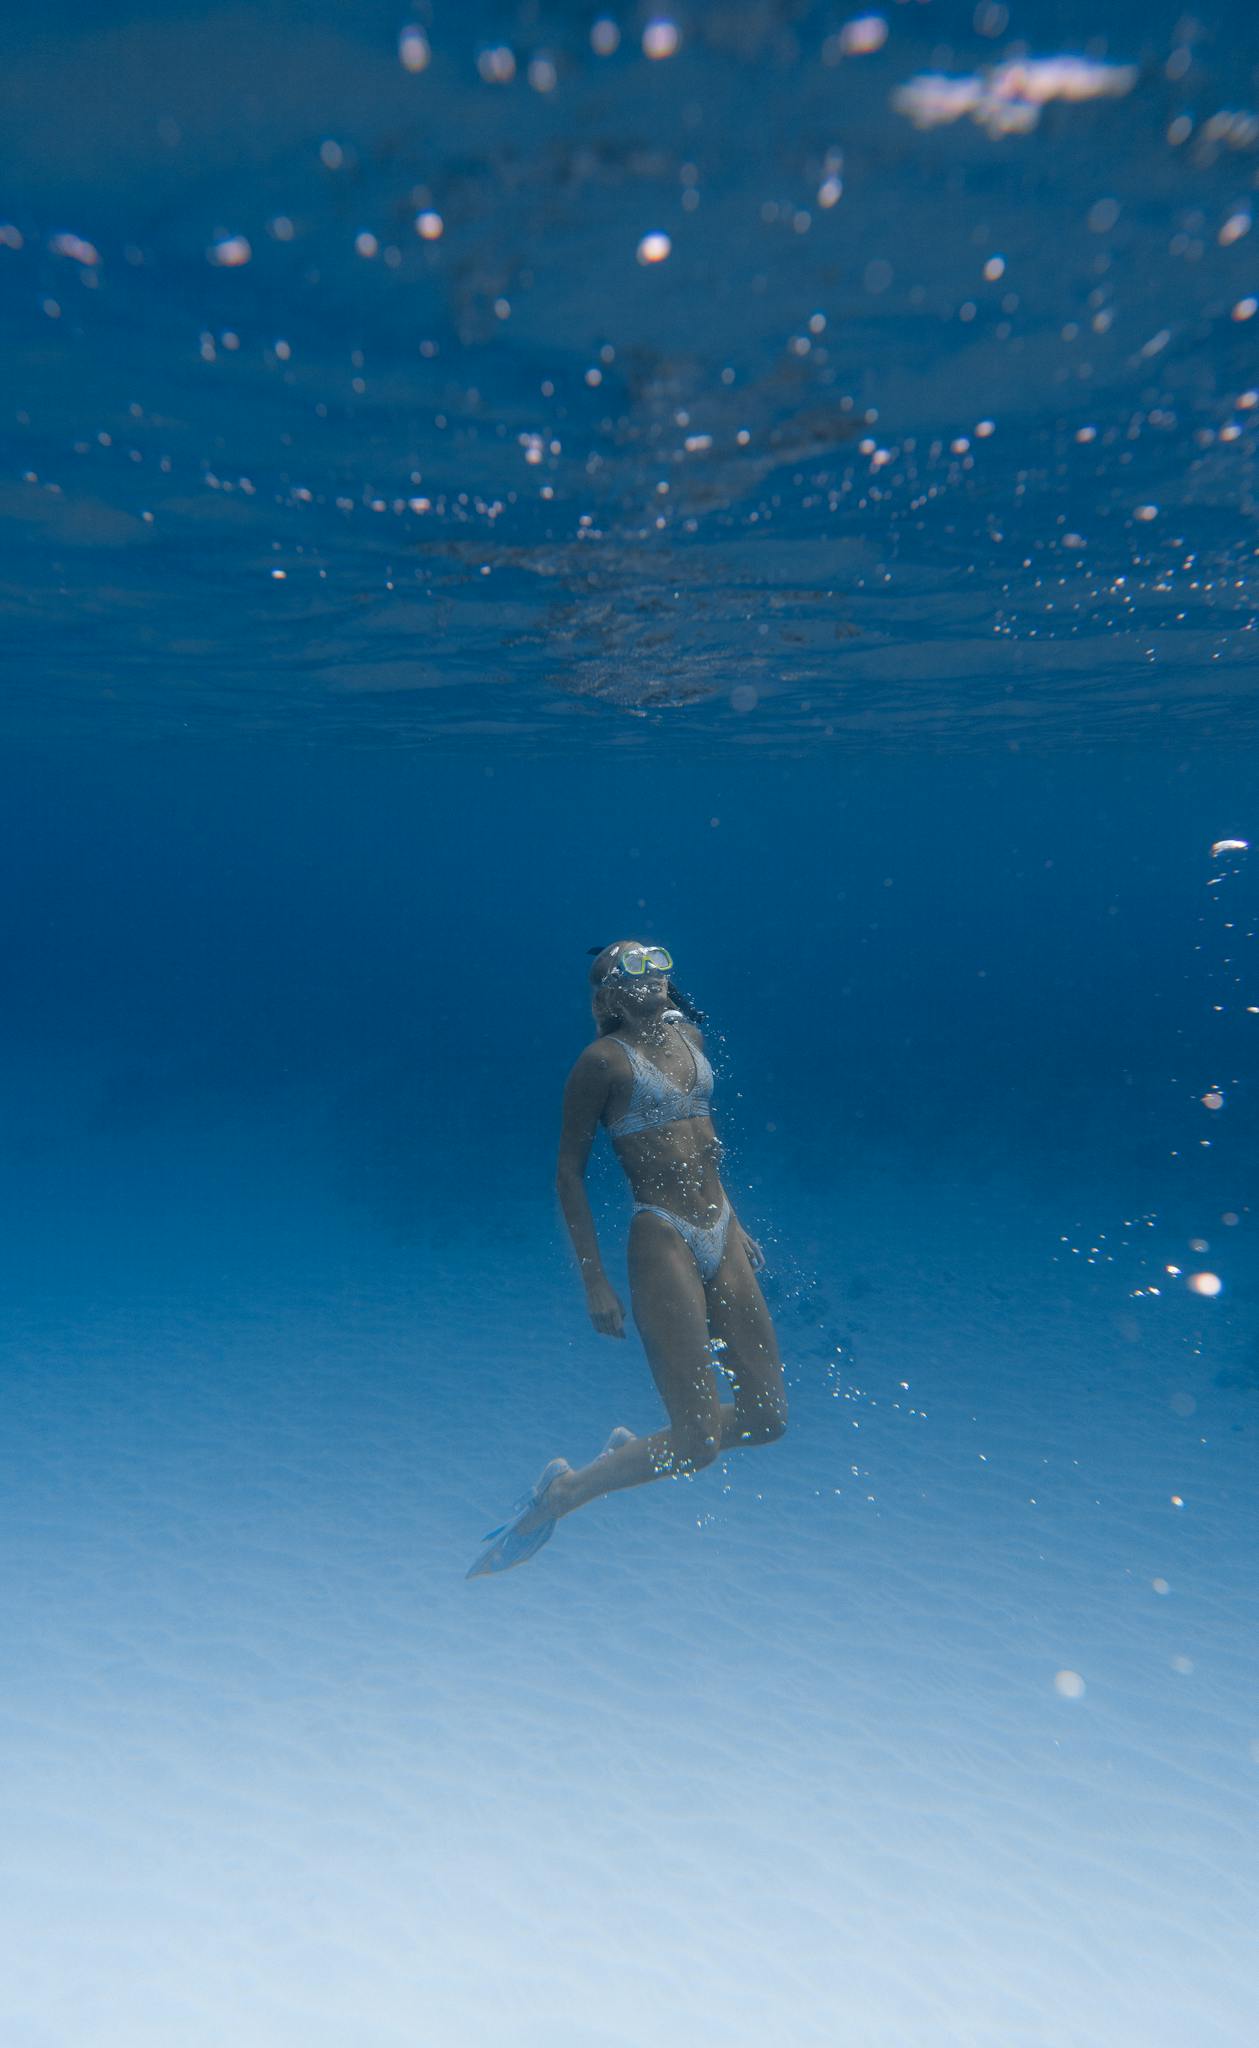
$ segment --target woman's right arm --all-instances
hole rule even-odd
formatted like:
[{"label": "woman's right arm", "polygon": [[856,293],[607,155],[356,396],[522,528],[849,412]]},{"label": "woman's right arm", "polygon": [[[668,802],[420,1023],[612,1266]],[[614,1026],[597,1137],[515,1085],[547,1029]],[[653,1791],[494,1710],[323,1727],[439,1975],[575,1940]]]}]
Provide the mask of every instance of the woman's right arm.
[{"label": "woman's right arm", "polygon": [[606,1052],[596,1044],[587,1048],[570,1072],[563,1098],[562,1127],[556,1177],[557,1192],[582,1275],[589,1312],[595,1328],[603,1334],[624,1337],[624,1310],[604,1271],[593,1219],[585,1187],[585,1171],[612,1078]]}]

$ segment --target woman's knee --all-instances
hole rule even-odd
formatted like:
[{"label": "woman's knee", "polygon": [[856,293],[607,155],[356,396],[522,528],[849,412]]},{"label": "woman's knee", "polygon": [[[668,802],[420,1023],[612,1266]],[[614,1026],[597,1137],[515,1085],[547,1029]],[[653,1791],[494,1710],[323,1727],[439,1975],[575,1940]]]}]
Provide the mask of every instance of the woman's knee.
[{"label": "woman's knee", "polygon": [[745,1407],[741,1405],[739,1411],[740,1440],[747,1445],[763,1445],[778,1441],[785,1435],[788,1424],[787,1400],[781,1396],[760,1396]]},{"label": "woman's knee", "polygon": [[714,1462],[721,1447],[721,1425],[719,1416],[673,1426],[670,1431],[674,1471],[688,1473],[704,1469]]}]

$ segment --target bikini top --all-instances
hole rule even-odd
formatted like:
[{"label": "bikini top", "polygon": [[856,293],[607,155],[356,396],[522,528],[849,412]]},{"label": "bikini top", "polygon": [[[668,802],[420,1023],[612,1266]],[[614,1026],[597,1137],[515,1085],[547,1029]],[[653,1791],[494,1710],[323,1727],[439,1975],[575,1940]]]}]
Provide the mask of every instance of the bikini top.
[{"label": "bikini top", "polygon": [[692,1088],[683,1090],[625,1039],[617,1039],[629,1058],[635,1078],[629,1106],[624,1116],[606,1126],[611,1137],[622,1137],[679,1120],[709,1115],[713,1088],[713,1070],[703,1051],[690,1046],[695,1071]]}]

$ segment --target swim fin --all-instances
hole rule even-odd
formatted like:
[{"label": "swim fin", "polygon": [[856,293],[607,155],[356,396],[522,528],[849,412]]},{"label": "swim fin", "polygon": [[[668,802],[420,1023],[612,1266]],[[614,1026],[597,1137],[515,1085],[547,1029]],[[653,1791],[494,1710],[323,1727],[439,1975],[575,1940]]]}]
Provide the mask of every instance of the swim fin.
[{"label": "swim fin", "polygon": [[546,1492],[554,1479],[571,1468],[566,1460],[558,1457],[546,1466],[535,1485],[517,1504],[507,1522],[486,1535],[486,1547],[464,1576],[469,1578],[503,1572],[526,1562],[549,1540],[556,1526],[556,1518],[544,1521],[522,1535],[518,1525],[536,1508],[544,1504]]}]

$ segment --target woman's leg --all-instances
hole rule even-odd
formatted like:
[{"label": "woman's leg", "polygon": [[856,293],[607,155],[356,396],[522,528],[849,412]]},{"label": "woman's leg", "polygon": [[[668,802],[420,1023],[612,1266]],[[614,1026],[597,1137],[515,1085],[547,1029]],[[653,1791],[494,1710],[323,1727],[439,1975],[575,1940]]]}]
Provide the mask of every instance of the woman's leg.
[{"label": "woman's leg", "polygon": [[698,1471],[735,1442],[736,1410],[721,1403],[708,1349],[708,1307],[692,1251],[672,1225],[650,1212],[637,1212],[632,1220],[629,1241],[629,1271],[632,1311],[658,1390],[671,1420],[668,1428],[634,1440],[576,1471],[559,1476],[547,1494],[546,1512],[563,1516],[601,1495],[669,1475]]},{"label": "woman's leg", "polygon": [[754,1271],[736,1230],[732,1227],[721,1264],[706,1288],[708,1326],[712,1337],[725,1340],[722,1365],[735,1381],[734,1442],[745,1445],[765,1444],[781,1438],[787,1426],[787,1406],[783,1370],[773,1323]]},{"label": "woman's leg", "polygon": [[[641,1211],[632,1224],[627,1256],[634,1316],[661,1400],[669,1416],[669,1428],[635,1440],[556,1480],[547,1497],[547,1512],[563,1517],[602,1495],[681,1473],[696,1473],[735,1444],[769,1444],[768,1409],[759,1416],[763,1434],[751,1433],[746,1411],[722,1402],[707,1347],[710,1335],[727,1338],[727,1361],[736,1344],[710,1317],[714,1295],[731,1261],[733,1230],[725,1258],[705,1291],[689,1246],[670,1222]],[[758,1301],[760,1296],[743,1248],[738,1251]],[[726,1284],[735,1304],[742,1298],[739,1286]],[[742,1382],[750,1390],[754,1375],[746,1370]],[[751,1345],[739,1336],[741,1351],[751,1355]],[[782,1436],[783,1423],[772,1434]]]}]

